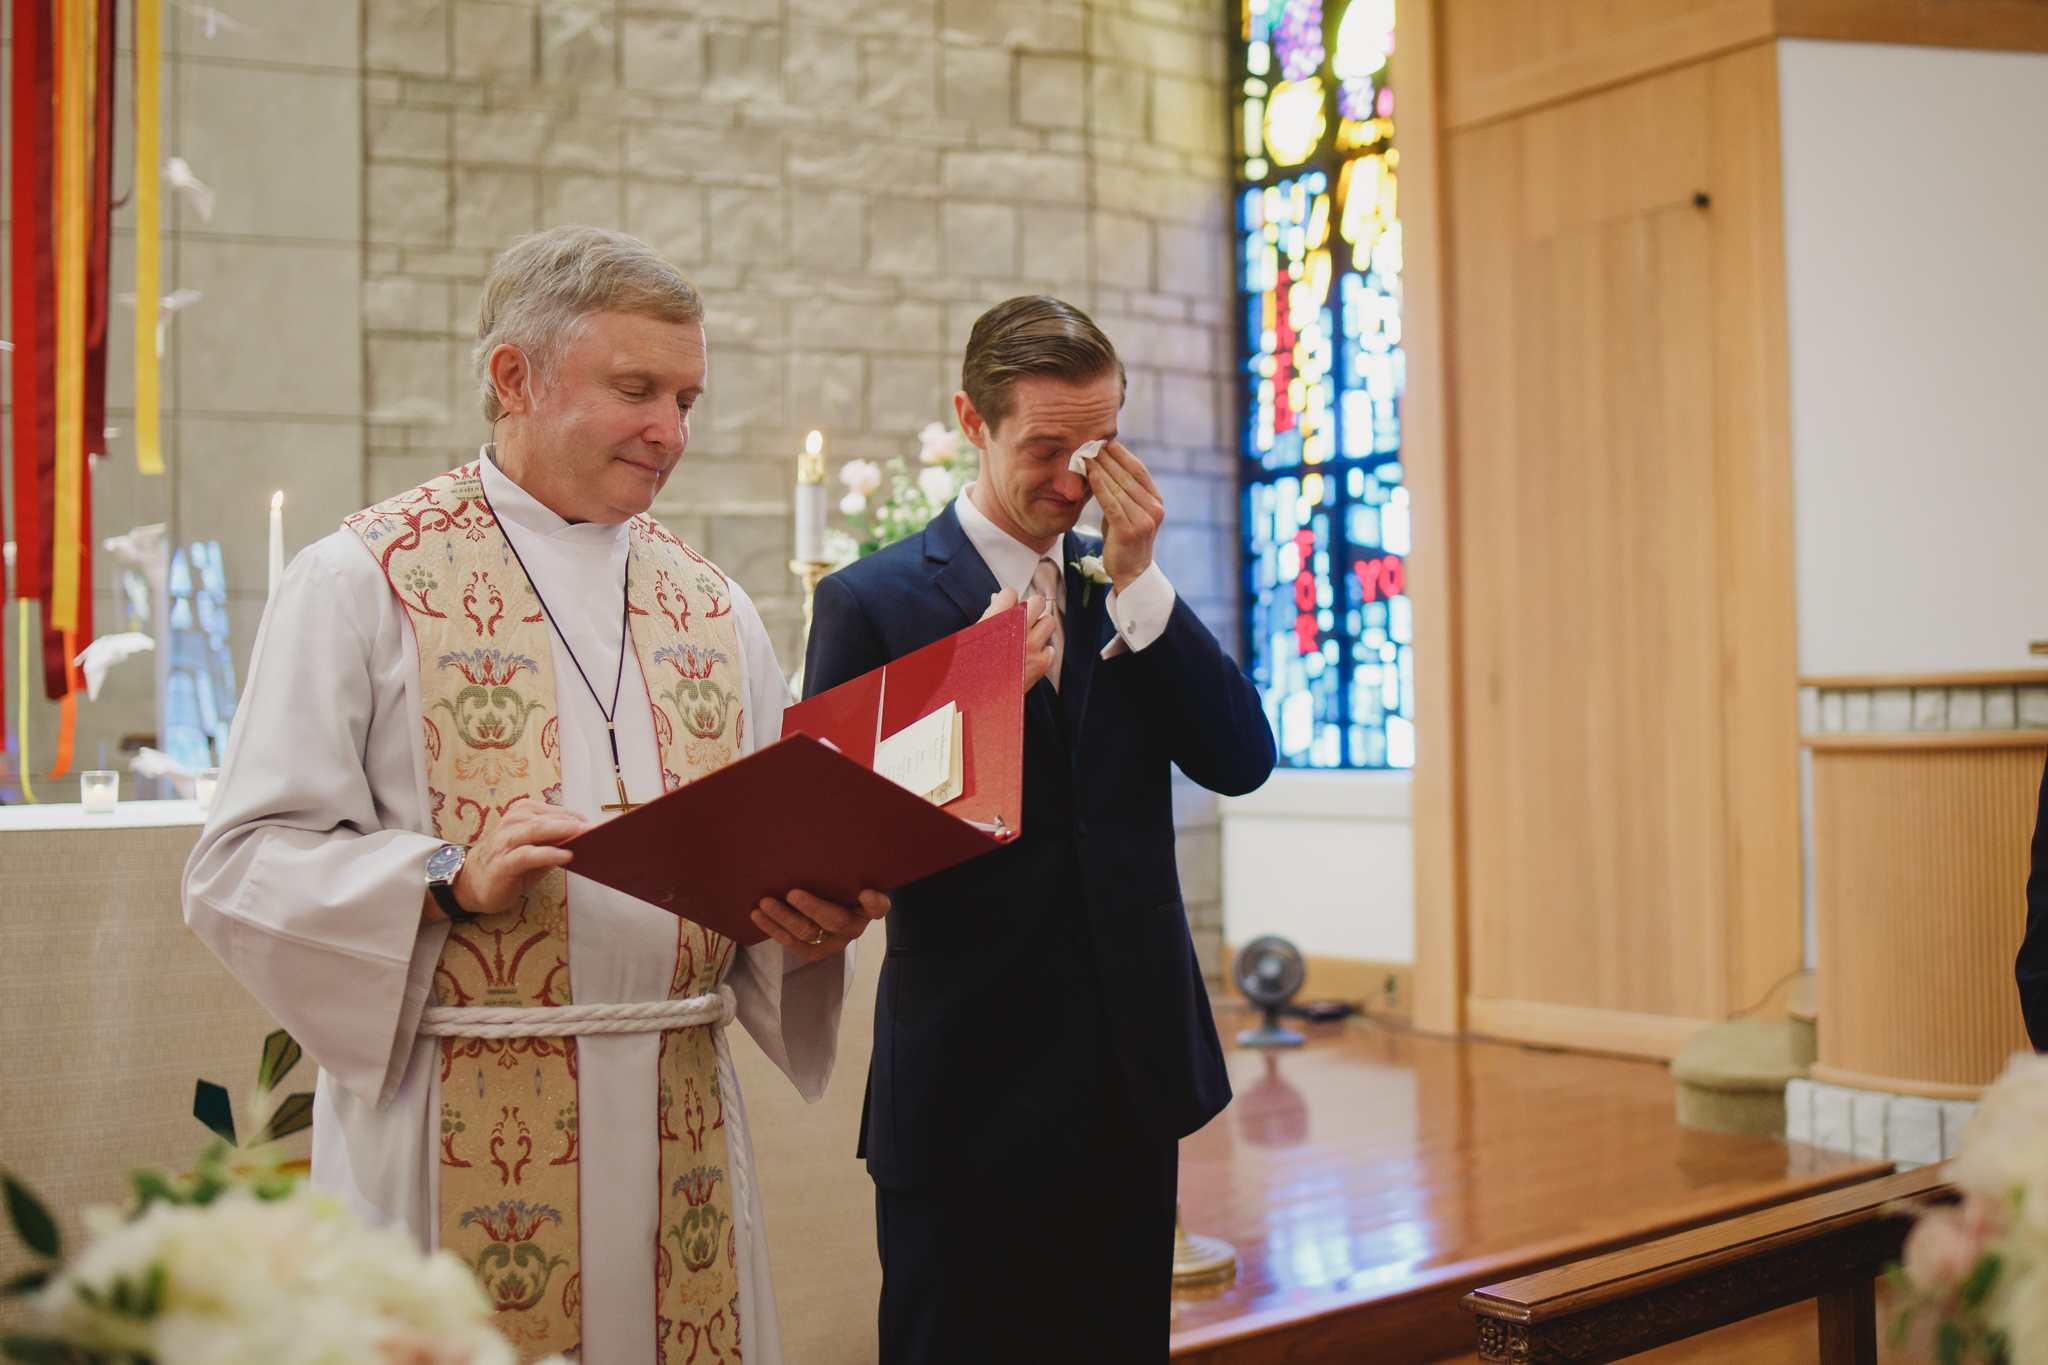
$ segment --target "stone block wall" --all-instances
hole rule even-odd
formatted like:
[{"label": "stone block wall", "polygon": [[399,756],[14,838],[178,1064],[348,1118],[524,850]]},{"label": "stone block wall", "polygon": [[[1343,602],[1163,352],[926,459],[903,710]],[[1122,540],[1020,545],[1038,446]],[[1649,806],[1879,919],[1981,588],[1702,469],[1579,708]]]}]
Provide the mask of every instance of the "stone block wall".
[{"label": "stone block wall", "polygon": [[[1238,639],[1224,83],[1224,14],[1214,0],[370,0],[364,6],[365,131],[363,324],[367,418],[365,496],[383,497],[471,456],[485,436],[469,372],[478,287],[493,254],[524,233],[567,221],[618,227],[649,239],[692,277],[707,298],[711,373],[687,454],[656,512],[755,596],[787,668],[795,663],[802,601],[792,576],[789,490],[804,432],[822,429],[830,462],[914,455],[916,430],[948,415],[967,329],[990,304],[1023,292],[1052,292],[1089,310],[1120,346],[1131,376],[1122,435],[1154,472],[1170,506],[1160,557],[1178,589],[1233,649]],[[1176,807],[1191,922],[1212,966],[1220,940],[1215,812],[1205,793],[1186,787]]]}]

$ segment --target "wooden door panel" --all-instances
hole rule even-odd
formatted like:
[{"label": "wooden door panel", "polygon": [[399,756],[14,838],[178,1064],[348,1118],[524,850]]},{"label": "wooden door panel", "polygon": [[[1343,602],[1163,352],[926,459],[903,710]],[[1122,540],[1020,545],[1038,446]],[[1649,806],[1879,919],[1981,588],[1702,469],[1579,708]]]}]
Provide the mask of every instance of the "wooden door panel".
[{"label": "wooden door panel", "polygon": [[[1740,287],[1751,290],[1758,227],[1757,202],[1722,206],[1710,178],[1720,107],[1757,74],[1739,53],[1735,80],[1715,62],[1454,136],[1450,144],[1463,706],[1469,975],[1474,1000],[1689,1021],[1722,1016],[1749,978],[1730,969],[1732,848],[1749,786],[1796,786],[1796,750],[1773,773],[1731,773],[1728,736],[1748,702],[1725,685],[1749,627],[1724,588],[1729,557],[1746,551],[1740,538],[1771,522],[1748,505],[1776,492],[1729,473],[1755,469],[1754,447],[1773,432],[1769,415],[1731,411],[1728,394],[1753,405],[1754,382],[1728,383],[1731,358],[1757,352],[1732,331],[1783,326],[1781,314],[1718,295],[1733,259]],[[1797,880],[1768,888],[1796,939]]]}]

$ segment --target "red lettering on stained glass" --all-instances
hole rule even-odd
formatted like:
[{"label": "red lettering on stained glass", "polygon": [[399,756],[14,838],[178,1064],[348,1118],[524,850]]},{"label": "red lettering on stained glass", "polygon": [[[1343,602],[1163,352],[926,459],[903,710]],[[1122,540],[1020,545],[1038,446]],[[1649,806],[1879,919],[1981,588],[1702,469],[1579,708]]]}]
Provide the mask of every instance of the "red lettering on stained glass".
[{"label": "red lettering on stained glass", "polygon": [[1383,557],[1356,561],[1353,567],[1363,591],[1363,600],[1367,602],[1401,595],[1405,589],[1405,565],[1399,556],[1388,555]]}]

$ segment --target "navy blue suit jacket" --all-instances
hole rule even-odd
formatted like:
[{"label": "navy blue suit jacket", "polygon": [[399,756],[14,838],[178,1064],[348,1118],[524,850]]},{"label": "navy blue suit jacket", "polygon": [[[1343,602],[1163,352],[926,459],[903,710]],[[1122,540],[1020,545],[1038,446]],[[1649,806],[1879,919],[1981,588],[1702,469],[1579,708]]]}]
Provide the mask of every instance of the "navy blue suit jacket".
[{"label": "navy blue suit jacket", "polygon": [[[888,920],[862,1144],[872,1177],[883,1187],[909,1190],[1030,1185],[1058,1180],[1080,1155],[1100,1085],[1118,1082],[1147,1137],[1168,1144],[1207,1123],[1231,1098],[1221,1050],[1186,923],[1176,870],[1169,768],[1221,794],[1243,794],[1263,784],[1275,763],[1275,746],[1255,688],[1182,600],[1163,635],[1142,651],[1098,658],[1111,633],[1104,586],[1088,584],[1072,565],[1101,546],[1069,532],[1065,642],[1060,691],[1040,681],[1026,698],[1023,834],[1012,844],[898,891]],[[964,628],[980,618],[999,585],[948,506],[923,532],[860,560],[819,583],[805,671],[806,695],[830,688]]]}]

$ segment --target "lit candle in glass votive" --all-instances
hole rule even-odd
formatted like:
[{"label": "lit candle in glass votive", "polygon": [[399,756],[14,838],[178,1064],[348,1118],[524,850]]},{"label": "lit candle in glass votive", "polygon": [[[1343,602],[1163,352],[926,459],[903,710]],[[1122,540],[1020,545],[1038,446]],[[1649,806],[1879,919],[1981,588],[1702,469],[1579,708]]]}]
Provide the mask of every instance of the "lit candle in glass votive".
[{"label": "lit candle in glass votive", "polygon": [[804,454],[799,457],[798,481],[795,490],[795,558],[799,561],[820,562],[825,559],[826,492],[822,451],[823,433],[814,430],[808,435]]},{"label": "lit candle in glass votive", "polygon": [[81,802],[86,813],[97,814],[114,814],[118,803],[119,773],[114,770],[89,770],[81,773]]},{"label": "lit candle in glass votive", "polygon": [[195,795],[196,802],[203,811],[209,809],[216,790],[219,771],[216,767],[197,770],[194,781]]}]

